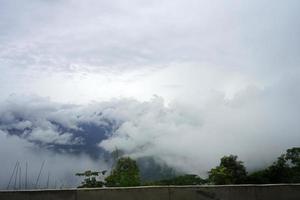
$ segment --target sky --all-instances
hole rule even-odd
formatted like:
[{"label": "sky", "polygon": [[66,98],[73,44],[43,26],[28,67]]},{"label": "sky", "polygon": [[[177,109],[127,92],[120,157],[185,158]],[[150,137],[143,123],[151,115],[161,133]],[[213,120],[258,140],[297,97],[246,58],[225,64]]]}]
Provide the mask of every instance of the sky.
[{"label": "sky", "polygon": [[0,0],[0,161],[5,164],[0,171],[1,187],[5,188],[9,179],[8,173],[18,160],[23,164],[30,162],[34,172],[38,170],[42,162],[46,160],[46,168],[51,170],[60,185],[74,185],[73,172],[86,169],[110,168],[103,158],[90,156],[91,151],[110,152],[117,148],[134,158],[149,156],[185,173],[194,173],[204,176],[210,168],[216,166],[223,155],[237,154],[249,170],[258,169],[269,164],[288,148],[300,145],[299,121],[300,115],[300,37],[300,2],[296,0],[279,1],[263,0],[242,1],[190,0],[147,0],[86,1],[64,0],[34,0],[28,1]]}]

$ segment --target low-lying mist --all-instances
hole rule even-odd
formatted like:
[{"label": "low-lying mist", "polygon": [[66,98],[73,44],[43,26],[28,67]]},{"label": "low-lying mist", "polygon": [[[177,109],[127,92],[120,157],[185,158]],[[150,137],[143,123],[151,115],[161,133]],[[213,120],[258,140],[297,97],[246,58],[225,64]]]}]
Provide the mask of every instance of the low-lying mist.
[{"label": "low-lying mist", "polygon": [[47,99],[36,97],[24,97],[12,96],[1,103],[0,110],[1,148],[0,159],[2,164],[0,172],[2,188],[7,184],[16,161],[21,162],[23,173],[26,161],[28,163],[32,185],[37,175],[42,162],[46,161],[44,172],[41,181],[45,181],[48,171],[51,175],[51,184],[69,185],[74,186],[80,181],[73,175],[77,172],[89,169],[105,169],[110,168],[110,164],[106,160],[108,155],[113,151],[118,149],[135,159],[146,157],[151,157],[159,163],[165,164],[179,171],[187,173],[195,173],[205,177],[208,170],[218,164],[220,157],[230,154],[238,155],[240,160],[244,161],[249,171],[269,165],[274,159],[288,148],[299,145],[300,138],[299,129],[299,103],[297,93],[292,96],[282,95],[287,89],[280,93],[273,88],[260,89],[253,87],[248,87],[231,99],[226,99],[220,94],[213,94],[205,105],[191,106],[174,101],[168,104],[160,97],[154,96],[152,100],[143,102],[132,99],[117,99],[85,105],[73,105],[54,103]]}]

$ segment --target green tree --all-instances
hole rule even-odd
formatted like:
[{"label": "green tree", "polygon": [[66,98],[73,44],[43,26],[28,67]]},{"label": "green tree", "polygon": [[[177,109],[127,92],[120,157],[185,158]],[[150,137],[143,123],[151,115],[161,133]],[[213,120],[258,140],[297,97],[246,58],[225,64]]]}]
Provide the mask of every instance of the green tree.
[{"label": "green tree", "polygon": [[285,156],[286,161],[288,162],[291,170],[291,180],[290,182],[296,183],[300,183],[300,148],[298,147],[299,148],[293,147],[295,148],[288,149]]},{"label": "green tree", "polygon": [[260,184],[269,183],[286,183],[290,182],[291,178],[291,170],[287,163],[286,158],[285,160],[285,155],[280,155],[282,156],[278,157],[277,161],[273,162],[273,164],[265,169],[258,171],[257,171],[253,173],[248,176],[248,183],[256,183]]},{"label": "green tree", "polygon": [[139,169],[137,165],[136,161],[128,157],[123,157],[118,160],[116,165],[109,176],[105,179],[106,182],[106,186],[111,187],[123,187],[136,186],[140,185],[140,178]]},{"label": "green tree", "polygon": [[287,150],[285,154],[283,154],[279,157],[277,159],[273,164],[265,169],[258,171],[257,171],[253,173],[248,176],[248,183],[258,183],[262,184],[263,183],[299,183],[300,181],[300,148],[292,148]]},{"label": "green tree", "polygon": [[292,167],[296,167],[300,168],[300,147],[293,147],[295,148],[288,149],[286,152],[285,156],[285,160],[290,161],[290,163],[294,166]]},{"label": "green tree", "polygon": [[80,186],[77,187],[80,188],[88,188],[103,187],[104,183],[103,181],[97,180],[97,177],[99,180],[100,175],[103,175],[107,172],[105,171],[100,171],[102,172],[88,170],[82,173],[76,173],[76,176],[81,176],[85,177]]},{"label": "green tree", "polygon": [[211,169],[209,172],[209,181],[214,184],[240,184],[245,182],[246,181],[247,173],[242,161],[238,161],[237,159],[238,157],[234,155],[229,155],[231,156],[225,156],[221,158],[221,160],[220,165],[215,168]]}]

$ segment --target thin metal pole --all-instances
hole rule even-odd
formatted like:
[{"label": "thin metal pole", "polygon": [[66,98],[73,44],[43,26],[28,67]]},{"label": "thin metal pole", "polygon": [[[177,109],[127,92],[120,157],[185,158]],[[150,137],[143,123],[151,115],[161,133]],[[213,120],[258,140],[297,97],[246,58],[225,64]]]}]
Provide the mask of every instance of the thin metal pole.
[{"label": "thin metal pole", "polygon": [[28,164],[26,160],[26,166],[25,179],[25,189],[27,189],[27,176]]},{"label": "thin metal pole", "polygon": [[17,181],[18,174],[19,166],[19,162],[18,162],[16,170],[15,179],[14,185],[14,189],[16,189]]},{"label": "thin metal pole", "polygon": [[50,172],[48,172],[47,185],[47,190],[49,186],[49,182]]},{"label": "thin metal pole", "polygon": [[7,186],[7,190],[8,190],[13,177],[18,163],[18,160],[15,165],[12,173],[8,184]]},{"label": "thin metal pole", "polygon": [[22,174],[21,165],[19,167],[19,189],[23,188],[22,187],[21,178]]},{"label": "thin metal pole", "polygon": [[44,160],[41,166],[38,176],[36,181],[35,188],[37,188],[38,183],[42,170],[44,166],[45,160]]}]

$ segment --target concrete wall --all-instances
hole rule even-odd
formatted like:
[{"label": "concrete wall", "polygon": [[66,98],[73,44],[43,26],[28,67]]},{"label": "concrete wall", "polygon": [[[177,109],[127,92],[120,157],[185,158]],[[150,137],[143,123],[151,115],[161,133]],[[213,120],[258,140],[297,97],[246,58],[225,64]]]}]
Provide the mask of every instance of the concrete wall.
[{"label": "concrete wall", "polygon": [[174,186],[164,187],[146,187],[124,188],[85,189],[54,190],[15,191],[0,191],[0,200],[300,200],[300,184],[284,184],[280,185],[245,185],[223,186],[190,186],[178,187]]}]

